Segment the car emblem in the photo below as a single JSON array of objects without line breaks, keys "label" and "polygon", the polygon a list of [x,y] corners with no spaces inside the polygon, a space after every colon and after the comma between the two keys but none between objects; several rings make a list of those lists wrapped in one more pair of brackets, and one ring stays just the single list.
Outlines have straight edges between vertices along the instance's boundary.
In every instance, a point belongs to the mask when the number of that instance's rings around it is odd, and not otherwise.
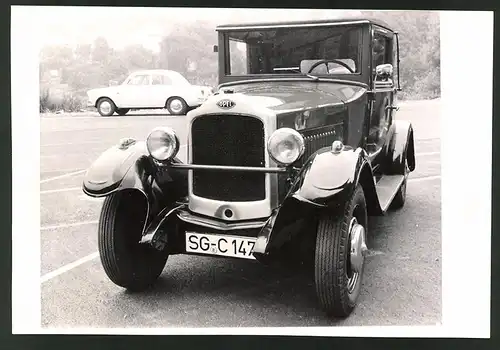
[{"label": "car emblem", "polygon": [[217,102],[217,106],[218,106],[223,109],[230,109],[234,107],[235,106],[235,102],[231,100],[227,99],[224,99]]}]

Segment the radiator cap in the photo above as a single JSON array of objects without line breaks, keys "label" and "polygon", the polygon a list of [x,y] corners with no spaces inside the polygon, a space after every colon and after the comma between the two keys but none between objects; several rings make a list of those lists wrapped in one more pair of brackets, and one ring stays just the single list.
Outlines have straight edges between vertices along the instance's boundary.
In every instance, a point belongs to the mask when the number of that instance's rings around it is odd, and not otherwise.
[{"label": "radiator cap", "polygon": [[343,150],[344,146],[342,142],[338,140],[337,140],[332,143],[332,152],[336,154],[340,153]]}]

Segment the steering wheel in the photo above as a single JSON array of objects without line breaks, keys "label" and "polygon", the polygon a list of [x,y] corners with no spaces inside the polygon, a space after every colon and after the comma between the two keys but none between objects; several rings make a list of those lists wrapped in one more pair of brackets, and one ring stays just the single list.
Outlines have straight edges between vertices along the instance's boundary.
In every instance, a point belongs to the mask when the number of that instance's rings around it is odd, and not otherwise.
[{"label": "steering wheel", "polygon": [[312,71],[314,69],[321,64],[325,64],[328,71],[328,63],[336,63],[342,66],[352,73],[355,73],[355,71],[350,68],[347,64],[339,60],[335,59],[323,59],[313,64],[309,69],[307,73],[308,74],[310,74]]}]

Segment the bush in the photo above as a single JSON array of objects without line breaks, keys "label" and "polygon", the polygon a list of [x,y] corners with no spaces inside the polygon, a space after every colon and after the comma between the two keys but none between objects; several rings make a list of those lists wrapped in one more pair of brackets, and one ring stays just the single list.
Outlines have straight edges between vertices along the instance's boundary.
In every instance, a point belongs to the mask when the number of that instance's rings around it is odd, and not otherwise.
[{"label": "bush", "polygon": [[50,93],[49,89],[41,89],[40,94],[40,106],[39,110],[41,114],[42,113],[49,111],[51,106],[50,103]]},{"label": "bush", "polygon": [[49,89],[42,89],[40,92],[40,107],[39,109],[40,113],[55,112],[77,112],[82,110],[85,106],[85,99],[79,96],[69,93],[65,93],[62,98],[58,100],[51,96]]}]

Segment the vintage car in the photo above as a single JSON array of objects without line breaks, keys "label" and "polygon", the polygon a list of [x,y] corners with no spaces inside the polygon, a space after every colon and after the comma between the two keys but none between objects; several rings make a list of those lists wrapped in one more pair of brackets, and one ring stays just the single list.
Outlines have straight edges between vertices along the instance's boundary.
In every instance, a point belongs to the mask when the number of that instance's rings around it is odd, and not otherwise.
[{"label": "vintage car", "polygon": [[[105,197],[98,230],[98,242],[102,265],[110,280],[123,288],[139,291],[151,286],[161,273],[170,254],[186,254],[251,259],[267,264],[281,263],[292,268],[301,267],[313,277],[319,305],[326,315],[346,318],[355,307],[360,291],[365,259],[367,252],[368,216],[377,216],[404,205],[408,174],[415,169],[414,136],[411,122],[396,118],[396,94],[399,89],[399,52],[398,35],[385,24],[375,20],[361,19],[217,26],[218,42],[214,47],[219,63],[219,88],[203,105],[187,114],[187,139],[179,139],[175,130],[164,124],[154,128],[145,140],[123,139],[102,154],[89,168],[83,183],[83,191],[91,197]],[[183,162],[178,157],[180,143],[187,144],[187,161]]]},{"label": "vintage car", "polygon": [[88,100],[87,105],[90,107],[95,107],[101,116],[110,116],[116,113],[122,116],[126,114],[132,109],[167,109],[170,115],[184,115],[191,109],[196,108],[202,104],[211,93],[211,88],[206,86],[193,85],[182,75],[176,71],[159,69],[145,70],[136,71],[131,74],[119,85],[102,88],[92,89],[87,92]]}]

